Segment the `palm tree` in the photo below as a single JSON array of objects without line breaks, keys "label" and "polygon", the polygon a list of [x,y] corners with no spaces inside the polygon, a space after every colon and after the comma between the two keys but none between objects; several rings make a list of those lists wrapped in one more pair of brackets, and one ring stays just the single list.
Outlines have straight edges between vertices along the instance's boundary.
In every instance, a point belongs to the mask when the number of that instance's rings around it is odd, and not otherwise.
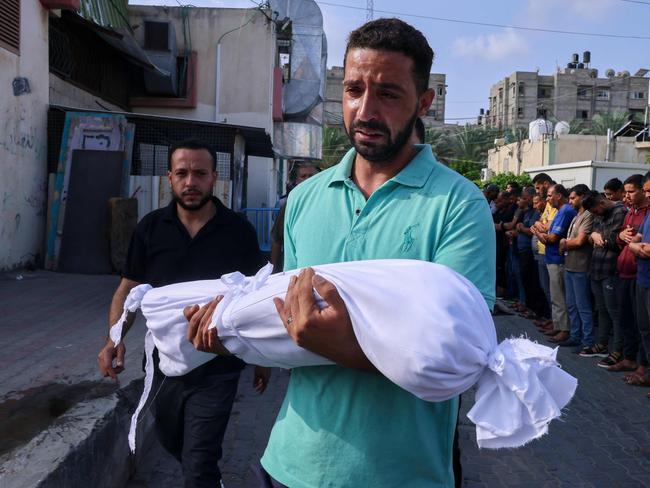
[{"label": "palm tree", "polygon": [[437,157],[437,159],[443,162],[448,163],[450,159],[454,157],[453,150],[448,133],[440,129],[432,128],[427,128],[425,134],[425,143],[431,145],[433,154]]},{"label": "palm tree", "polygon": [[351,146],[349,139],[343,128],[327,126],[323,130],[322,167],[327,168],[337,164],[346,153]]},{"label": "palm tree", "polygon": [[626,124],[630,118],[630,113],[625,111],[620,111],[616,112],[612,112],[597,114],[592,118],[591,129],[590,133],[593,135],[606,135],[608,130],[616,131]]}]

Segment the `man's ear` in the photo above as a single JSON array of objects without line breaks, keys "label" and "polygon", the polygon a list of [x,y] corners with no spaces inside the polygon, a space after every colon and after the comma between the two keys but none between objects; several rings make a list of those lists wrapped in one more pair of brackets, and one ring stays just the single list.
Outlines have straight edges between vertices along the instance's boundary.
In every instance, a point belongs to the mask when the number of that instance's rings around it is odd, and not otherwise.
[{"label": "man's ear", "polygon": [[429,88],[423,92],[419,97],[418,114],[420,117],[425,116],[431,105],[435,97],[435,91],[433,88]]}]

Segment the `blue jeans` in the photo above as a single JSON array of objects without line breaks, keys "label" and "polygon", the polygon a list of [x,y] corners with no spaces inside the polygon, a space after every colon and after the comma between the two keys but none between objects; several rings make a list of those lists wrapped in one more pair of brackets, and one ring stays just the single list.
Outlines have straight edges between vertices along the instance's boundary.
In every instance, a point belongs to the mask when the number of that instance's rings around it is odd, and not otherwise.
[{"label": "blue jeans", "polygon": [[573,272],[565,270],[565,288],[567,309],[570,321],[570,339],[577,341],[581,341],[583,346],[588,347],[593,346],[594,342],[593,337],[593,326],[592,307],[590,297],[590,280],[587,272]]}]

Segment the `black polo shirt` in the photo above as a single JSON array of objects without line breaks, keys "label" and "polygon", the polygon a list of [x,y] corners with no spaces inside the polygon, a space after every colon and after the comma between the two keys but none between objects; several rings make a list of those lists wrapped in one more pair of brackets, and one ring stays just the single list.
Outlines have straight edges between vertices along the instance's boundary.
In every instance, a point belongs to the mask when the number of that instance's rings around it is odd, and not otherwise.
[{"label": "black polo shirt", "polygon": [[[180,282],[219,278],[223,274],[238,271],[246,275],[254,274],[266,261],[259,248],[256,233],[251,224],[223,205],[218,199],[213,197],[217,212],[192,239],[177,215],[177,208],[175,202],[164,208],[153,211],[145,216],[138,224],[131,240],[123,277],[141,283],[147,283],[157,287]],[[217,357],[199,369],[208,368],[226,371],[243,368],[243,362],[231,357]]]}]

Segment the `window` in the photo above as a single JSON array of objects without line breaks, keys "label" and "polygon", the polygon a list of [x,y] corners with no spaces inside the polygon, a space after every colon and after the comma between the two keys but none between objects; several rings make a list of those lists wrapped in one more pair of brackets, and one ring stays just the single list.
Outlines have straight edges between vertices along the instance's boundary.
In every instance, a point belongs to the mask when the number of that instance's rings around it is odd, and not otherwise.
[{"label": "window", "polygon": [[436,111],[435,109],[431,109],[427,111],[427,117],[431,117],[435,118],[436,116]]},{"label": "window", "polygon": [[587,119],[589,118],[589,114],[588,110],[577,110],[576,114],[576,118],[579,119]]},{"label": "window", "polygon": [[517,110],[517,117],[520,118],[524,118],[524,112],[523,107],[518,107]]},{"label": "window", "polygon": [[546,86],[538,86],[538,98],[551,98],[552,96],[552,87]]},{"label": "window", "polygon": [[645,92],[632,92],[632,94],[631,98],[637,100],[646,98],[645,97]]},{"label": "window", "polygon": [[609,89],[605,88],[598,88],[596,94],[596,98],[599,100],[609,100],[610,98],[610,93]]},{"label": "window", "polygon": [[440,97],[444,96],[444,87],[442,86],[438,86],[437,93],[438,96]]},{"label": "window", "polygon": [[524,96],[525,94],[525,87],[524,83],[519,83],[518,88],[518,95],[520,96]]},{"label": "window", "polygon": [[3,0],[0,4],[0,48],[4,48],[18,54],[20,49],[20,0]]},{"label": "window", "polygon": [[513,82],[512,91],[512,95],[513,97],[516,96],[517,90],[517,88],[515,84]]},{"label": "window", "polygon": [[577,90],[577,97],[581,99],[587,99],[591,98],[591,94],[592,92],[591,88],[587,87],[578,87]]}]

